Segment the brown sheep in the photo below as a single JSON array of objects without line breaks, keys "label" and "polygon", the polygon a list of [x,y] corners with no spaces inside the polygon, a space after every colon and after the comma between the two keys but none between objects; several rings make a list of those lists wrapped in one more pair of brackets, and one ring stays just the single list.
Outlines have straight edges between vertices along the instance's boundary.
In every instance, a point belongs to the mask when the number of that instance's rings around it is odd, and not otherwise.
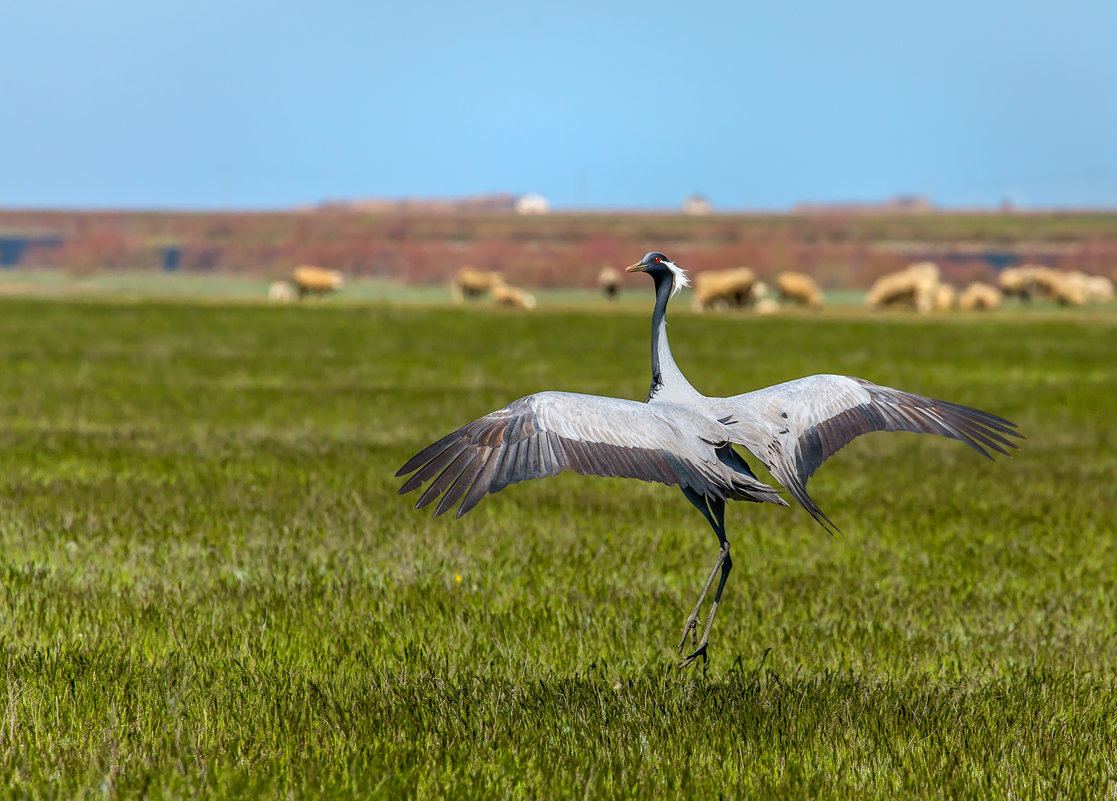
[{"label": "brown sheep", "polygon": [[743,308],[752,304],[757,299],[754,293],[757,282],[755,273],[746,266],[734,269],[715,271],[707,271],[696,274],[694,280],[694,296],[692,305],[695,311],[702,311],[715,308]]},{"label": "brown sheep", "polygon": [[336,270],[331,270],[309,265],[302,265],[295,268],[292,275],[292,280],[300,299],[312,294],[323,295],[335,292],[341,288],[343,281],[342,274]]},{"label": "brown sheep", "polygon": [[958,307],[963,310],[983,310],[1000,308],[1002,300],[1002,293],[998,288],[982,282],[973,282],[963,290],[958,301]]},{"label": "brown sheep", "polygon": [[821,308],[823,299],[822,292],[812,277],[803,273],[787,271],[780,273],[777,278],[777,288],[783,301],[814,309]]},{"label": "brown sheep", "polygon": [[866,298],[866,303],[873,307],[905,306],[923,314],[932,309],[934,296],[939,283],[939,268],[931,262],[923,262],[911,265],[907,268],[881,277],[871,287]]}]

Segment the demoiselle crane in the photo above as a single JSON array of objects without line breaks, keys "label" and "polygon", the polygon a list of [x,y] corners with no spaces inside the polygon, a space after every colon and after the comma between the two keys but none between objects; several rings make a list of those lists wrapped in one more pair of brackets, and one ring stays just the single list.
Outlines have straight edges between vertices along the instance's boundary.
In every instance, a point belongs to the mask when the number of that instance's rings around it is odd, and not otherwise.
[{"label": "demoiselle crane", "polygon": [[[420,451],[398,470],[397,476],[411,474],[399,491],[403,495],[431,482],[416,502],[417,510],[437,501],[436,517],[458,503],[458,518],[474,507],[487,493],[496,493],[513,483],[572,470],[580,474],[632,478],[679,487],[712,527],[720,543],[716,562],[686,622],[678,650],[683,653],[690,635],[694,651],[684,658],[681,668],[706,657],[710,631],[732,564],[723,518],[727,499],[788,505],[776,489],[761,482],[733,446],[741,446],[754,456],[825,529],[837,530],[806,492],[806,482],[822,462],[859,435],[874,431],[905,431],[937,434],[964,442],[985,456],[1017,447],[1009,437],[1021,437],[1013,423],[986,412],[876,385],[863,379],[836,375],[814,375],[732,397],[705,397],[691,386],[673,359],[668,342],[665,315],[670,298],[689,283],[685,272],[660,252],[650,252],[626,270],[646,272],[654,281],[656,299],[652,319],[652,383],[646,402],[554,391],[531,394],[464,426]],[[697,638],[700,611],[716,576],[718,581],[701,640]]]}]

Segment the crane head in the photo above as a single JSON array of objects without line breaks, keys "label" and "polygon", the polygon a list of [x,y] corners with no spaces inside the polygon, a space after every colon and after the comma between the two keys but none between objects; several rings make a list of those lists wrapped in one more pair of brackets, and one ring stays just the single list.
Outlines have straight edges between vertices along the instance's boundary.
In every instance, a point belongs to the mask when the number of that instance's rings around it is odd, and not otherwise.
[{"label": "crane head", "polygon": [[676,294],[680,289],[690,285],[689,279],[685,271],[677,266],[662,253],[657,251],[653,251],[645,254],[641,261],[626,268],[626,272],[634,272],[638,271],[650,273],[657,282],[663,278],[670,278],[672,285],[672,295]]}]

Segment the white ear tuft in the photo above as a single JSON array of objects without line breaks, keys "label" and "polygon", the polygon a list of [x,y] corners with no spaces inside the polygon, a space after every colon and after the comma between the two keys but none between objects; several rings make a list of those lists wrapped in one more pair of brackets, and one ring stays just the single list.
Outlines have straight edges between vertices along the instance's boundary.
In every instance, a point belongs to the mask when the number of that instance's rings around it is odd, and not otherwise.
[{"label": "white ear tuft", "polygon": [[665,261],[664,264],[670,271],[672,275],[672,297],[678,293],[682,288],[690,286],[690,282],[688,277],[686,271],[674,264],[673,262]]}]

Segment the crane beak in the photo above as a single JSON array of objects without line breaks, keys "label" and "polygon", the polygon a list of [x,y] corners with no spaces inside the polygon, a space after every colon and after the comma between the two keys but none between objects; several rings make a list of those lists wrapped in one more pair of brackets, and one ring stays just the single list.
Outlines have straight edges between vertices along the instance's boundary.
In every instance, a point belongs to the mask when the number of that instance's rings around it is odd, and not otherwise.
[{"label": "crane beak", "polygon": [[625,272],[629,272],[642,271],[646,270],[648,265],[641,262],[629,266],[625,268]]}]

